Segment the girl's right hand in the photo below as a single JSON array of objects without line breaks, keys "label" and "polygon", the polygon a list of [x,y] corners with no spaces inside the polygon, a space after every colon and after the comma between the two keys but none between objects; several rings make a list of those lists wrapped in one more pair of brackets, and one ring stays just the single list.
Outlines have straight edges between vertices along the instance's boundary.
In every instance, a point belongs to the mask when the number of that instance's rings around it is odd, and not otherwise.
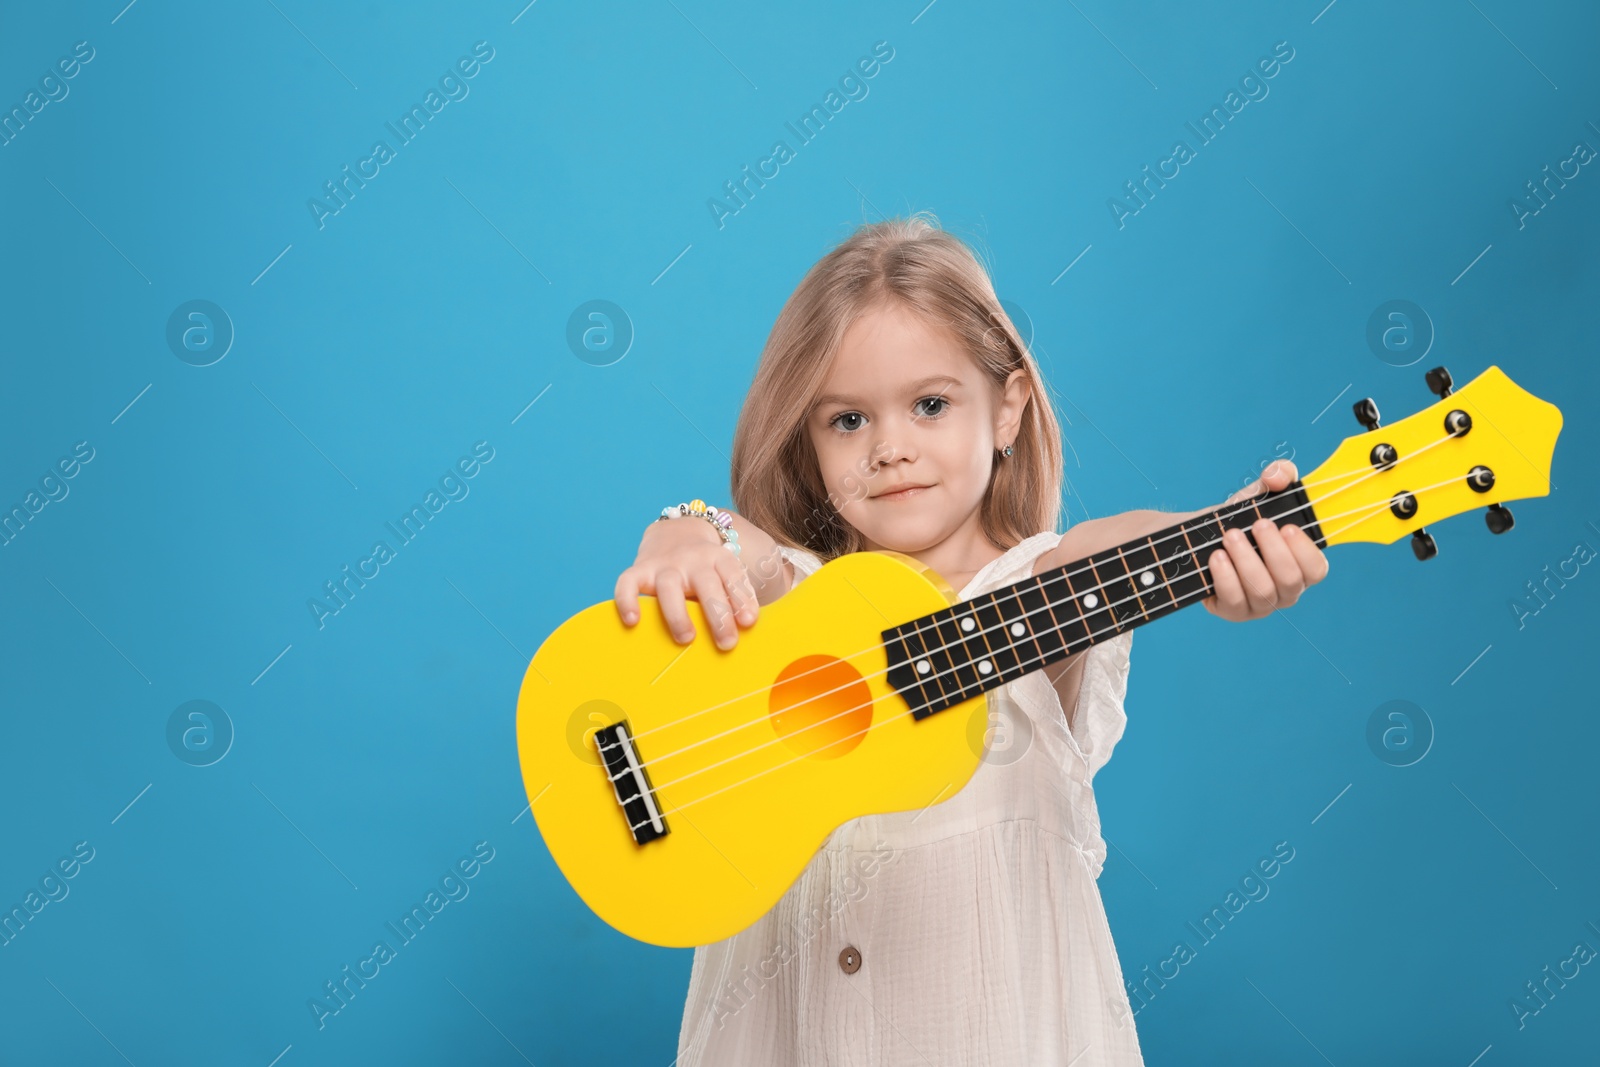
[{"label": "girl's right hand", "polygon": [[730,650],[737,642],[738,628],[754,625],[760,606],[749,575],[739,558],[725,548],[717,532],[702,518],[686,516],[679,519],[653,522],[646,528],[635,563],[623,571],[616,584],[615,600],[622,622],[632,627],[639,619],[638,597],[641,593],[656,596],[662,614],[675,640],[684,645],[694,640],[695,632],[686,607],[686,598],[699,600],[719,649]]}]

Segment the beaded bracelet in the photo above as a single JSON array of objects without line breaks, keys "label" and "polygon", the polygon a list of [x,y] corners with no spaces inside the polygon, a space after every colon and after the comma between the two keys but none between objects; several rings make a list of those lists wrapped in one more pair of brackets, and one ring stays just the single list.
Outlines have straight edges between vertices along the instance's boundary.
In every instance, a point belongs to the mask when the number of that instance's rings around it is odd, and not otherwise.
[{"label": "beaded bracelet", "polygon": [[702,517],[711,523],[720,536],[723,545],[737,557],[741,552],[737,531],[732,528],[732,513],[724,509],[720,509],[701,500],[696,499],[689,502],[663,508],[656,521],[692,516]]}]

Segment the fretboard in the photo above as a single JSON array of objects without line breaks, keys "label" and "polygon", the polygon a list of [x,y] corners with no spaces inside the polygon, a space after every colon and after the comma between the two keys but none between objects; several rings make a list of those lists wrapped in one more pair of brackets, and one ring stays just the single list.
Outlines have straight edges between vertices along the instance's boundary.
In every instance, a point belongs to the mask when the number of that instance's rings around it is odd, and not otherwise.
[{"label": "fretboard", "polygon": [[1300,525],[1320,547],[1325,540],[1299,480],[1282,490],[1225,507],[883,631],[890,666],[886,677],[919,720],[1127,631],[1205,599],[1214,591],[1207,559],[1220,547],[1225,529],[1240,528],[1255,547],[1249,526],[1260,518]]}]

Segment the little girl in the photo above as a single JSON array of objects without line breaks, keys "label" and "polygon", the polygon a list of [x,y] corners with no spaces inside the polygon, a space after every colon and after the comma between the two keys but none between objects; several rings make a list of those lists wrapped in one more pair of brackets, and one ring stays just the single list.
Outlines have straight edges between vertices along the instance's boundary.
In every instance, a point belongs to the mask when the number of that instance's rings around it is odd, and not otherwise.
[{"label": "little girl", "polygon": [[[677,1067],[798,1067],[802,1065],[1139,1065],[1142,1059],[1124,984],[1096,882],[1106,855],[1090,780],[1122,735],[1131,630],[989,692],[991,734],[983,761],[966,786],[920,810],[856,818],[838,827],[777,905],[754,925],[724,941],[695,949]],[[849,552],[888,549],[911,555],[938,572],[965,600],[1198,515],[1139,511],[1079,523],[1058,534],[1062,468],[1059,430],[1038,367],[1001,308],[985,270],[967,246],[921,215],[863,226],[811,269],[785,305],[768,340],[735,432],[731,479],[739,555],[726,550],[714,524],[696,521],[650,523],[634,564],[616,582],[616,604],[625,624],[638,622],[638,594],[653,594],[678,641],[694,640],[685,598],[698,599],[720,648],[733,648],[739,630],[825,561]],[[1216,591],[1204,606],[1227,620],[1253,620],[1289,604],[1328,573],[1324,554],[1297,526],[1263,520],[1252,528],[1260,553],[1236,530],[1208,558]],[[1297,473],[1282,461],[1228,502],[1287,486]]]}]

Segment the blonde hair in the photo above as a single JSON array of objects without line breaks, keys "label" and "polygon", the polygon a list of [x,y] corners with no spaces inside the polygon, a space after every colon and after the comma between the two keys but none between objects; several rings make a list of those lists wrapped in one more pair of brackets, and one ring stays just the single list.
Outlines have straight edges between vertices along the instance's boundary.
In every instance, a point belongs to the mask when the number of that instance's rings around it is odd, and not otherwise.
[{"label": "blonde hair", "polygon": [[864,224],[812,266],[786,302],[768,338],[735,430],[731,463],[731,494],[735,511],[781,543],[810,550],[825,560],[860,550],[864,539],[842,519],[826,486],[804,424],[847,330],[864,313],[894,303],[949,331],[998,389],[1013,370],[1024,370],[1030,394],[1010,457],[997,456],[981,509],[981,528],[1003,550],[1040,531],[1054,531],[1059,517],[1063,466],[1059,426],[1038,367],[1000,304],[987,271],[964,241],[940,229],[934,216],[921,211],[909,217]]}]

